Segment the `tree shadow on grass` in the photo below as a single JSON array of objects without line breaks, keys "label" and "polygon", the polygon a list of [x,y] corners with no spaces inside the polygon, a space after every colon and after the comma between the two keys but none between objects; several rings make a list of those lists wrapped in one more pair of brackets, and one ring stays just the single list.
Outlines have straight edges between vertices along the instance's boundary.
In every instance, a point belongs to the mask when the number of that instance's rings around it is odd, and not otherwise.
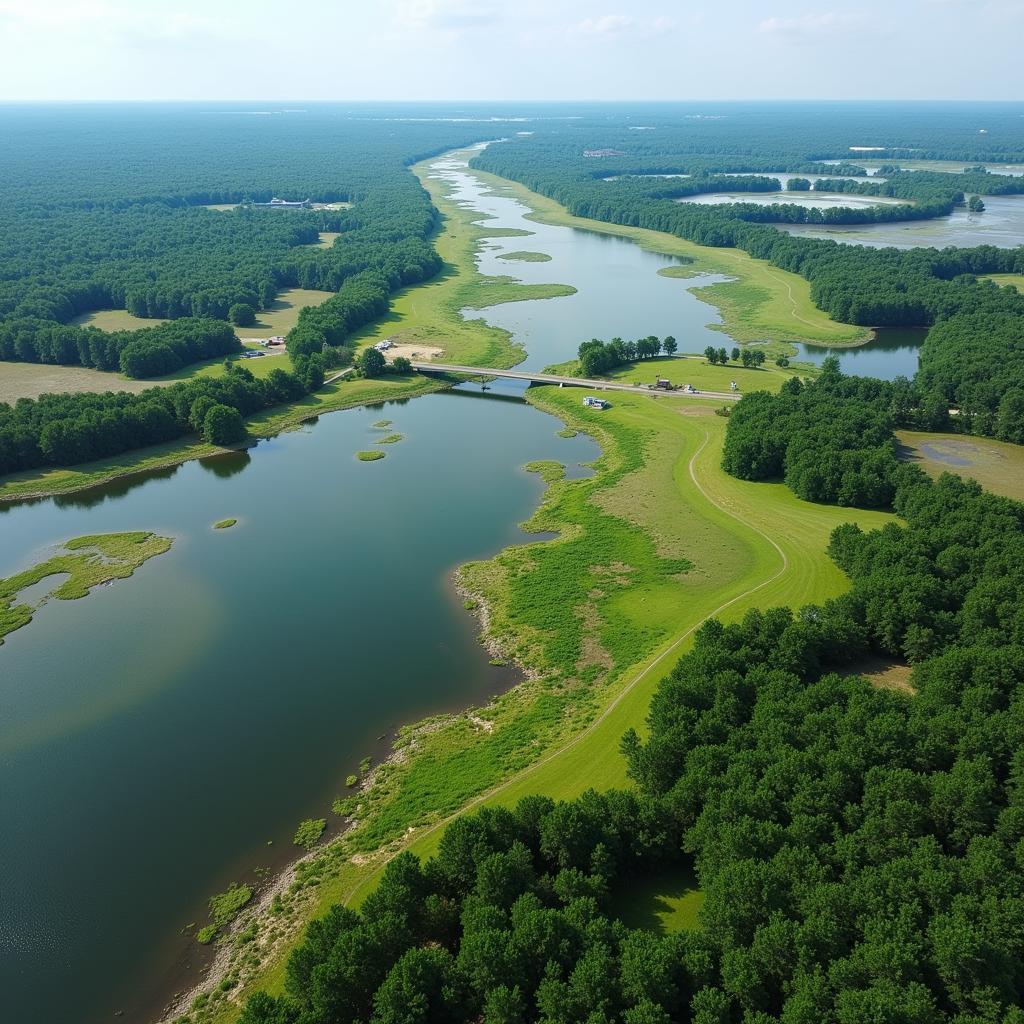
[{"label": "tree shadow on grass", "polygon": [[691,864],[686,863],[666,868],[649,876],[623,878],[612,894],[610,907],[612,914],[620,919],[628,928],[647,930],[661,936],[676,931],[699,928],[698,913],[704,897]]}]

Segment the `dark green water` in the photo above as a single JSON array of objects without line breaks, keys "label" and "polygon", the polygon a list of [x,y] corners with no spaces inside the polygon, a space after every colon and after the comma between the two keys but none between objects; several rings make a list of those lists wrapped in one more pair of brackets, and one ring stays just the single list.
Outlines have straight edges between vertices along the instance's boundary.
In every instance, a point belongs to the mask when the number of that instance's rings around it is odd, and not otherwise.
[{"label": "dark green water", "polygon": [[799,352],[795,359],[821,365],[825,358],[833,356],[839,360],[841,370],[848,375],[868,376],[886,380],[893,380],[901,376],[913,378],[918,368],[918,354],[927,331],[921,328],[883,328],[875,331],[871,340],[865,345],[853,348],[834,348],[803,344],[797,344]]},{"label": "dark green water", "polygon": [[[139,998],[139,978],[171,963],[183,944],[176,932],[201,916],[207,896],[288,848],[297,821],[308,814],[329,815],[329,802],[378,736],[429,713],[482,701],[512,679],[490,665],[475,639],[475,624],[447,584],[453,567],[525,538],[518,525],[536,506],[542,483],[520,468],[534,458],[587,461],[598,453],[589,438],[558,438],[559,422],[522,403],[440,394],[385,408],[346,411],[259,445],[248,455],[203,465],[194,462],[136,483],[121,483],[78,498],[17,506],[0,513],[0,575],[35,562],[57,541],[86,533],[145,528],[175,537],[171,551],[148,562],[132,577],[73,602],[53,601],[0,648],[0,862],[3,866],[0,942],[7,1020],[53,1024],[104,1020]],[[383,415],[404,438],[379,463],[359,463],[353,455],[383,433],[370,426]],[[238,516],[234,529],[214,532],[213,521]]]}]

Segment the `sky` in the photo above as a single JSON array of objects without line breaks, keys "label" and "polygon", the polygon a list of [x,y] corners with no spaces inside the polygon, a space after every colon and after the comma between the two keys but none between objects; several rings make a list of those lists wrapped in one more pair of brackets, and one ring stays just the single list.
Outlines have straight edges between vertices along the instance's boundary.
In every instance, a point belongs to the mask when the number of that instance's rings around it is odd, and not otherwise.
[{"label": "sky", "polygon": [[291,5],[263,0],[0,0],[0,100],[441,100],[1024,99],[1019,54],[1024,36],[1024,0],[507,0],[309,0]]}]

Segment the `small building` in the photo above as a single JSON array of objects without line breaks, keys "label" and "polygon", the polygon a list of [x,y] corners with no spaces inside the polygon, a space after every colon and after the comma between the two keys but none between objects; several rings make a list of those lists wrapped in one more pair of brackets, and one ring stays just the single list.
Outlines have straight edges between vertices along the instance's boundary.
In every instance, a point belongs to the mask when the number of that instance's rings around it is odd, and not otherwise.
[{"label": "small building", "polygon": [[257,208],[278,209],[309,209],[313,206],[311,200],[308,198],[302,201],[289,201],[281,199],[277,197],[273,197],[269,203],[263,203],[257,202],[250,204]]},{"label": "small building", "polygon": [[669,391],[673,389],[670,380],[662,378],[657,378],[655,385],[656,389]]},{"label": "small building", "polygon": [[610,407],[610,403],[603,399],[592,396],[585,396],[583,400],[584,406],[600,410],[604,410]]},{"label": "small building", "polygon": [[283,346],[285,343],[285,338],[282,336],[273,336],[267,340],[266,345],[269,347]]}]

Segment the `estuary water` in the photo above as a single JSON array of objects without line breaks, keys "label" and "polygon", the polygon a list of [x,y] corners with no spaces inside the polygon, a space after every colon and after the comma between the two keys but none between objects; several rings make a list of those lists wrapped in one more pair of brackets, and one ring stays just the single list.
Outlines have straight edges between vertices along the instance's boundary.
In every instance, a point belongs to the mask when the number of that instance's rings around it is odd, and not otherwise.
[{"label": "estuary water", "polygon": [[925,220],[853,225],[776,225],[780,229],[799,236],[830,239],[842,243],[895,248],[931,247],[942,248],[947,246],[970,247],[985,245],[1010,248],[1024,244],[1024,195],[1007,196],[984,196],[985,211],[971,214],[965,207],[955,209],[949,216]]},{"label": "estuary water", "polygon": [[[455,566],[527,539],[518,525],[535,509],[543,484],[521,467],[533,459],[555,459],[574,467],[597,456],[589,437],[560,438],[558,421],[518,400],[516,388],[499,383],[485,398],[476,385],[379,408],[338,411],[242,453],[128,479],[75,496],[0,507],[0,577],[37,563],[64,539],[103,531],[150,530],[175,538],[171,551],[144,564],[134,575],[76,601],[52,601],[0,647],[0,859],[0,974],[9,1020],[68,1024],[109,1021],[118,1009],[132,1022],[156,1015],[152,998],[176,963],[204,955],[181,931],[206,919],[206,899],[232,881],[254,882],[257,869],[282,865],[299,819],[330,816],[329,803],[364,756],[385,750],[397,727],[426,715],[483,701],[516,678],[490,664],[448,579]],[[534,223],[511,194],[490,191],[451,155],[432,167],[489,225],[532,233],[484,240],[478,259],[482,272],[575,286],[574,296],[508,304],[466,314],[510,330],[533,368],[571,359],[583,339],[674,334],[682,352],[726,344],[715,310],[687,290],[722,279],[711,274],[679,281],[657,272],[678,262],[612,236]],[[392,432],[403,435],[381,462],[361,463],[354,456]],[[500,259],[516,251],[544,252],[548,263]],[[214,521],[237,517],[238,526],[215,532]]]}]

